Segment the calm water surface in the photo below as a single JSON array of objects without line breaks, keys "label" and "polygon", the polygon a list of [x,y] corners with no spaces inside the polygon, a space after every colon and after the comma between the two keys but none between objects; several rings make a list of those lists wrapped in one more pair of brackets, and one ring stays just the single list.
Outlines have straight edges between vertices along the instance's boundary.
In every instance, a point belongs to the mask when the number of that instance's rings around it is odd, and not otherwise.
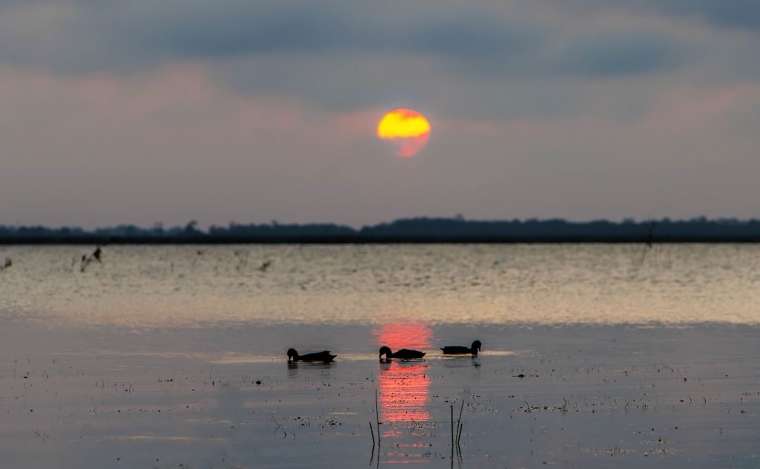
[{"label": "calm water surface", "polygon": [[8,317],[36,318],[53,321],[142,326],[183,326],[213,322],[328,324],[377,324],[413,318],[426,323],[541,324],[592,323],[596,324],[718,322],[760,324],[760,249],[753,245],[662,245],[649,249],[641,245],[481,245],[459,246],[431,245],[427,246],[294,246],[146,247],[110,246],[105,248],[102,264],[92,263],[82,272],[80,257],[88,251],[79,247],[0,247],[0,257],[11,257],[14,266],[0,273],[0,313]]},{"label": "calm water surface", "polygon": [[[14,264],[0,274],[0,468],[310,468],[340,469],[402,465],[469,468],[585,467],[760,468],[760,247],[745,245],[686,245],[645,247],[640,245],[432,246],[138,246],[107,246],[100,263],[81,264],[81,256],[92,251],[78,247],[0,247],[0,261],[10,257]],[[327,348],[340,354],[335,364],[286,366],[284,351],[292,345],[305,352]],[[381,364],[376,356],[379,345],[426,350],[425,360]],[[468,344],[477,337],[485,346],[479,358],[443,358],[437,347]],[[451,458],[450,411],[463,405],[462,458]],[[381,446],[373,447],[368,424],[379,418]]]}]

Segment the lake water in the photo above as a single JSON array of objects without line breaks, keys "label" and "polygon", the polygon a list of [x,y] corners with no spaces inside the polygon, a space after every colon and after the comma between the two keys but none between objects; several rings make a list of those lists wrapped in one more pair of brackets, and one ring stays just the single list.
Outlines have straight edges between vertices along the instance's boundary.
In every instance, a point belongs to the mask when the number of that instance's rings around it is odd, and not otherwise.
[{"label": "lake water", "polygon": [[483,245],[461,246],[268,246],[174,247],[116,246],[105,248],[102,264],[92,263],[81,273],[80,257],[88,251],[78,247],[0,247],[0,257],[10,257],[15,265],[0,274],[0,315],[53,321],[132,326],[187,326],[210,323],[374,324],[413,319],[430,324],[565,324],[572,323],[623,324],[713,322],[760,324],[760,247],[752,245],[670,245],[647,248],[642,245]]},{"label": "lake water", "polygon": [[[100,262],[81,263],[90,250],[79,247],[0,247],[0,261],[10,257],[14,264],[0,273],[0,468],[347,468],[409,464],[428,467],[745,468],[760,467],[760,248],[752,245],[555,245],[420,246],[107,246]],[[339,354],[335,364],[286,366],[284,351],[291,346],[302,352],[329,349]],[[381,364],[376,353],[380,345],[415,348],[428,352],[424,360]],[[444,358],[437,347],[470,344],[476,337],[485,344],[480,357]],[[457,419],[462,408],[461,456],[451,446],[451,411]]]}]

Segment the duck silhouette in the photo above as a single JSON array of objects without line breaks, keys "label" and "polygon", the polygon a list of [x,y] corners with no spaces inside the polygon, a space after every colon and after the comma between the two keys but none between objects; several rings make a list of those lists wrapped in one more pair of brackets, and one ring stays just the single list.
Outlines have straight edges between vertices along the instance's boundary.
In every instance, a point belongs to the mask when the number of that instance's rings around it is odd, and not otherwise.
[{"label": "duck silhouette", "polygon": [[288,362],[296,362],[300,361],[307,362],[320,362],[327,363],[331,362],[335,359],[337,355],[333,354],[329,351],[326,350],[321,352],[310,353],[302,355],[299,354],[294,348],[290,348],[287,352]]},{"label": "duck silhouette", "polygon": [[441,349],[444,355],[463,355],[470,354],[473,356],[477,356],[480,350],[482,345],[479,340],[475,340],[470,347],[460,346],[446,346]]},{"label": "duck silhouette", "polygon": [[383,356],[385,356],[385,360],[388,361],[393,358],[404,360],[419,359],[425,357],[425,352],[415,350],[407,349],[401,349],[395,352],[394,352],[387,346],[382,346],[379,350],[379,355],[380,361],[383,361]]}]

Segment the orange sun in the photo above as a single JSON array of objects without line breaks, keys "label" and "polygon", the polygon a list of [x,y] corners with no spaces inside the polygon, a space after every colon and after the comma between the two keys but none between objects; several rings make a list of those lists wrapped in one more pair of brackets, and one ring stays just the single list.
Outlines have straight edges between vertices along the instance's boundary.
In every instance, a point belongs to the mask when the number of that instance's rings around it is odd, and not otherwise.
[{"label": "orange sun", "polygon": [[386,113],[380,121],[377,128],[377,135],[379,139],[391,142],[396,145],[398,155],[403,158],[411,158],[424,148],[428,141],[431,129],[431,125],[425,116],[414,110],[406,108],[397,108]]}]

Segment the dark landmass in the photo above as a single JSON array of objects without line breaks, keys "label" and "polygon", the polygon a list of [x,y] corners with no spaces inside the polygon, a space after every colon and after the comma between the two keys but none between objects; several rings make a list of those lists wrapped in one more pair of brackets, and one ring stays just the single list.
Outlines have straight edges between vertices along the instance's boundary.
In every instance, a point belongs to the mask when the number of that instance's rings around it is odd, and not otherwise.
[{"label": "dark landmass", "polygon": [[165,228],[160,225],[148,228],[126,225],[88,230],[76,227],[51,228],[42,226],[0,226],[0,244],[214,244],[237,243],[563,243],[619,243],[740,242],[760,242],[760,220],[715,219],[697,218],[688,220],[606,221],[575,222],[558,219],[544,220],[476,221],[459,218],[419,218],[405,219],[359,228],[333,224],[242,224],[232,223],[227,226],[211,226],[208,230],[200,229],[194,221],[182,226]]}]

